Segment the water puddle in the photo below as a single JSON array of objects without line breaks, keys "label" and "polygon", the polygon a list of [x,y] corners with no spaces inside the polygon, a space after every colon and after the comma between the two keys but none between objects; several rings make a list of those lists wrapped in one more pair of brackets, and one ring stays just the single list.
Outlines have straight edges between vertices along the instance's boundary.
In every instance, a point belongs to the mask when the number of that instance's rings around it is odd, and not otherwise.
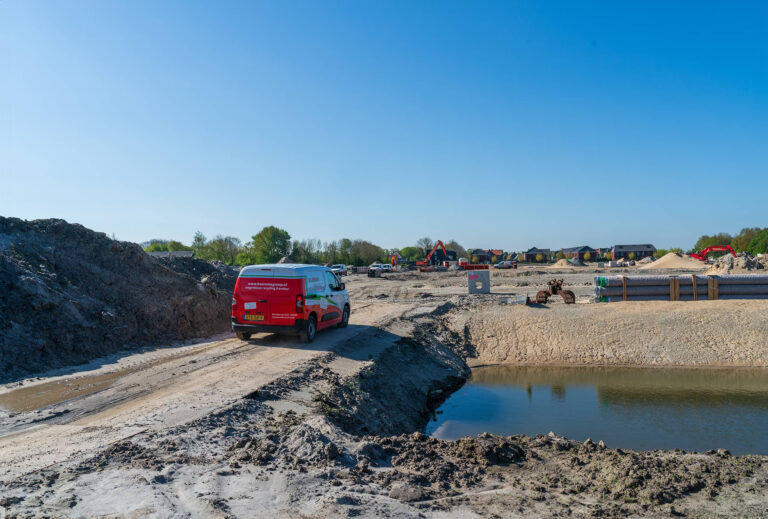
[{"label": "water puddle", "polygon": [[555,433],[576,440],[603,440],[608,446],[641,450],[678,448],[703,452],[710,449],[725,448],[736,454],[768,454],[768,369],[563,368],[547,367],[487,367],[474,369],[468,383],[449,398],[438,411],[437,420],[428,424],[427,433],[440,439],[454,439],[487,431],[499,435]]},{"label": "water puddle", "polygon": [[27,412],[42,408],[81,396],[97,392],[108,387],[118,378],[126,374],[123,370],[99,375],[86,376],[73,379],[58,380],[50,382],[23,387],[0,395],[0,408],[13,412]]}]

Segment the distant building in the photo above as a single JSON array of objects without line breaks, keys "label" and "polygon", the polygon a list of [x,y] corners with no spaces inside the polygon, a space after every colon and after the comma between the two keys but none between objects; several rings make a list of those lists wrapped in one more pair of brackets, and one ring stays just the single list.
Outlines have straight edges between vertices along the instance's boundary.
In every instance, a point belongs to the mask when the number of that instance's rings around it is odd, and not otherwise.
[{"label": "distant building", "polygon": [[469,252],[469,258],[470,262],[475,263],[483,264],[491,262],[491,256],[488,251],[489,250],[483,249],[474,249]]},{"label": "distant building", "polygon": [[585,246],[565,248],[561,249],[562,254],[565,258],[570,259],[577,258],[583,261],[595,260],[598,254],[596,250],[590,247],[585,245]]},{"label": "distant building", "polygon": [[503,260],[504,256],[504,251],[500,249],[473,249],[468,253],[470,257],[469,259],[472,260],[476,255],[477,259],[477,263],[483,264],[487,264],[492,263],[495,257],[497,262]]},{"label": "distant building", "polygon": [[611,256],[613,247],[600,247],[596,248],[597,253],[601,259],[605,259],[605,257],[606,253],[610,258]]},{"label": "distant building", "polygon": [[531,262],[549,262],[551,254],[551,249],[540,249],[536,247],[533,247],[528,250],[522,253],[522,261]]},{"label": "distant building", "polygon": [[653,256],[657,249],[652,244],[643,244],[641,245],[614,245],[611,252],[612,260],[629,259],[634,259],[638,260],[646,257]]},{"label": "distant building", "polygon": [[153,257],[164,258],[190,258],[194,257],[194,251],[157,251],[153,252],[147,252],[145,253]]}]

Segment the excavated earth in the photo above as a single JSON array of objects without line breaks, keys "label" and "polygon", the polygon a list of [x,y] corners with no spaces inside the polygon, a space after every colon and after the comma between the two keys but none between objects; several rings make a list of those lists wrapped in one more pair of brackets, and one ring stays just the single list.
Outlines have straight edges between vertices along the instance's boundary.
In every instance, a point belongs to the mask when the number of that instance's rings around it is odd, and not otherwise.
[{"label": "excavated earth", "polygon": [[[716,301],[595,304],[589,303],[594,270],[546,271],[522,268],[519,272],[493,272],[493,294],[469,296],[461,273],[395,273],[376,280],[357,275],[345,278],[354,307],[349,329],[322,331],[311,348],[288,339],[263,336],[244,344],[229,338],[168,351],[146,363],[133,360],[134,372],[109,384],[138,387],[135,407],[131,398],[109,400],[109,388],[31,411],[15,411],[5,417],[14,427],[0,438],[0,505],[10,516],[367,517],[768,517],[768,456],[733,456],[725,450],[696,453],[677,450],[641,452],[611,448],[597,439],[578,442],[555,435],[501,437],[487,434],[446,442],[422,434],[435,409],[466,380],[472,365],[493,364],[721,366],[768,366],[767,301]],[[577,294],[577,305],[552,304],[538,308],[509,304],[516,296],[534,293],[557,275]],[[174,374],[156,387],[144,386],[136,374],[151,378],[163,369]],[[46,381],[28,380],[4,387],[1,398]],[[83,440],[63,454],[60,446],[79,439]],[[213,356],[226,350],[227,361]]]},{"label": "excavated earth", "polygon": [[82,363],[119,350],[133,349],[166,341],[204,337],[227,330],[231,293],[238,272],[226,266],[188,258],[177,260],[158,260],[149,256],[136,244],[112,240],[105,235],[62,220],[24,220],[0,217],[0,379],[0,383],[29,374]]}]

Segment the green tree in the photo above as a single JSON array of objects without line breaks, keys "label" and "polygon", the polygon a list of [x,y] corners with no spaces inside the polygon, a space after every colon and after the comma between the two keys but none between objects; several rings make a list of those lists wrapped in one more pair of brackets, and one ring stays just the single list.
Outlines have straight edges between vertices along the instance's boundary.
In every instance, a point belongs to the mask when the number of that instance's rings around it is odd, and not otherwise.
[{"label": "green tree", "polygon": [[674,247],[676,248],[664,249],[657,249],[653,256],[656,258],[660,258],[671,252],[678,253],[682,253],[684,249],[680,248],[678,248]]},{"label": "green tree", "polygon": [[[706,235],[701,236],[694,246],[695,251],[700,251],[707,247],[719,245],[730,245],[733,240],[733,238],[730,234],[722,232],[712,236]],[[721,253],[716,255],[723,255]]]},{"label": "green tree", "polygon": [[454,240],[450,240],[449,242],[445,243],[446,250],[452,250],[456,252],[457,258],[462,257],[466,257],[467,253],[467,250]]},{"label": "green tree", "polygon": [[184,245],[180,242],[172,240],[169,242],[167,247],[169,251],[192,251],[193,249],[192,247]]},{"label": "green tree", "polygon": [[763,229],[752,238],[747,248],[747,252],[754,255],[768,253],[768,228]]},{"label": "green tree", "polygon": [[259,264],[274,263],[278,261],[283,257],[288,256],[291,251],[291,235],[286,231],[273,226],[269,226],[263,228],[260,232],[252,237],[252,241],[248,244],[247,251],[243,255],[243,259],[247,259],[249,263]]},{"label": "green tree", "polygon": [[195,252],[199,257],[201,253],[206,245],[207,240],[205,236],[198,230],[193,237],[192,246],[192,250],[196,251]]},{"label": "green tree", "polygon": [[168,251],[168,242],[163,240],[153,240],[150,244],[144,247],[145,252],[163,252]]},{"label": "green tree", "polygon": [[559,259],[564,259],[564,254],[562,250],[561,250],[556,253],[556,259],[561,260]]},{"label": "green tree", "polygon": [[352,260],[351,252],[352,244],[352,239],[344,238],[339,241],[339,261],[345,264],[351,264]]},{"label": "green tree", "polygon": [[422,260],[426,257],[422,248],[416,247],[408,246],[410,247],[405,247],[400,250],[400,254],[405,258],[410,261],[417,261]]},{"label": "green tree", "polygon": [[360,266],[368,265],[377,261],[387,262],[386,254],[383,248],[364,240],[355,240],[353,243],[351,248],[352,264]]},{"label": "green tree", "polygon": [[753,238],[761,232],[761,228],[757,227],[752,228],[745,228],[740,231],[739,234],[734,237],[730,245],[737,251],[746,251]]},{"label": "green tree", "polygon": [[425,237],[420,239],[416,242],[416,246],[423,249],[425,252],[424,251],[425,257],[434,245],[434,243],[432,239],[428,237]]},{"label": "green tree", "polygon": [[334,241],[325,244],[324,261],[331,264],[335,264],[339,263],[339,256],[340,256],[338,243]]},{"label": "green tree", "polygon": [[198,256],[207,260],[216,260],[224,262],[230,265],[240,263],[239,259],[243,249],[242,245],[239,239],[235,237],[218,235],[207,243]]}]

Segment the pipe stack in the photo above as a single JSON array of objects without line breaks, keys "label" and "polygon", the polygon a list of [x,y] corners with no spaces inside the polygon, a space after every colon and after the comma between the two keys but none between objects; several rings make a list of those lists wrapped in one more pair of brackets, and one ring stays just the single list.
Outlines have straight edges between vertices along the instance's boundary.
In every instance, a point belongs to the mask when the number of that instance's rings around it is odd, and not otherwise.
[{"label": "pipe stack", "polygon": [[671,301],[687,301],[729,299],[768,299],[768,275],[691,275],[669,276],[655,275],[657,276],[595,276],[595,298],[597,302],[640,301],[662,300]]}]

